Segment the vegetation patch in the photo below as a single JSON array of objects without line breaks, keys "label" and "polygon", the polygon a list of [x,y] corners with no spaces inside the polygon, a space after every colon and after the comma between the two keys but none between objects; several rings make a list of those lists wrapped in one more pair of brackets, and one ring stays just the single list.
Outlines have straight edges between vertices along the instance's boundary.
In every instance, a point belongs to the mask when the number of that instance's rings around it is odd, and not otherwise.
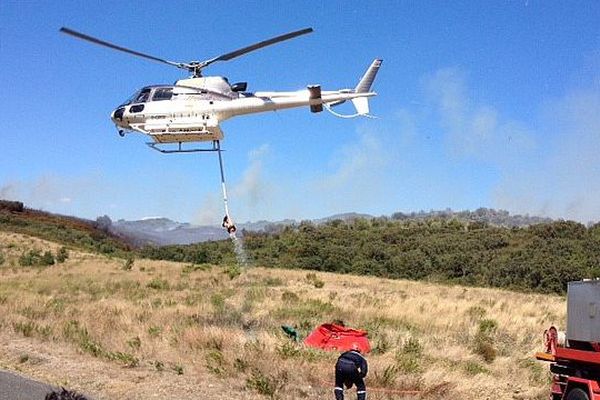
[{"label": "vegetation patch", "polygon": [[339,309],[335,307],[332,303],[322,301],[318,299],[308,299],[299,303],[289,303],[284,307],[278,309],[272,314],[276,319],[284,321],[296,321],[322,319],[326,315],[331,315],[339,313]]},{"label": "vegetation patch", "polygon": [[286,291],[283,292],[281,296],[281,300],[286,303],[295,303],[299,301],[299,297],[296,293],[292,292],[286,290]]},{"label": "vegetation patch", "polygon": [[56,261],[59,263],[64,263],[69,257],[69,253],[66,247],[62,246],[58,251],[56,255]]},{"label": "vegetation patch", "polygon": [[296,342],[286,340],[278,345],[276,349],[278,355],[283,359],[292,359],[301,360],[305,362],[311,363],[328,358],[329,354],[327,352],[317,349],[306,347]]},{"label": "vegetation patch", "polygon": [[318,278],[318,276],[314,273],[308,273],[305,278],[305,280],[316,288],[323,288],[325,284],[322,280]]},{"label": "vegetation patch", "polygon": [[535,360],[531,358],[523,358],[518,361],[519,367],[527,370],[529,375],[529,380],[532,385],[539,385],[548,384],[551,380],[551,376],[548,369],[543,367],[540,363]]},{"label": "vegetation patch", "polygon": [[53,254],[49,251],[45,251],[42,255],[41,250],[33,249],[28,251],[23,252],[19,259],[19,265],[24,266],[47,266],[54,265],[55,261]]},{"label": "vegetation patch", "polygon": [[372,373],[373,377],[373,384],[378,387],[392,387],[396,382],[398,378],[400,369],[398,365],[393,364],[385,366],[382,371],[375,371]]},{"label": "vegetation patch", "polygon": [[79,322],[75,320],[70,320],[63,328],[63,333],[65,337],[78,345],[81,350],[95,357],[102,358],[112,361],[116,361],[128,367],[134,367],[139,365],[139,360],[131,354],[117,351],[115,352],[106,350],[102,345],[102,344],[92,338],[85,327],[81,326]]},{"label": "vegetation patch", "polygon": [[462,364],[462,369],[468,374],[466,375],[474,376],[480,374],[489,374],[490,371],[484,366],[480,364],[481,363],[474,361],[471,360],[467,361]]},{"label": "vegetation patch", "polygon": [[125,261],[122,267],[122,269],[126,271],[130,271],[133,269],[134,265],[134,258],[132,257],[128,257]]},{"label": "vegetation patch", "polygon": [[396,354],[397,367],[403,372],[409,374],[414,374],[422,372],[423,370],[421,363],[422,359],[423,348],[419,340],[413,337],[410,337]]},{"label": "vegetation patch", "polygon": [[195,264],[191,263],[193,264],[188,264],[183,267],[182,272],[186,274],[191,273],[197,271],[209,271],[212,267],[211,265],[206,263]]},{"label": "vegetation patch", "polygon": [[495,340],[495,335],[498,325],[496,321],[492,319],[484,319],[479,322],[477,333],[474,338],[473,349],[474,353],[482,357],[486,362],[490,363],[494,361],[497,355],[497,351],[494,344]]},{"label": "vegetation patch", "polygon": [[237,264],[232,264],[227,266],[224,270],[223,272],[232,280],[241,275],[241,270],[240,266],[236,263]]},{"label": "vegetation patch", "polygon": [[12,325],[15,331],[21,334],[25,337],[31,337],[35,336],[40,337],[46,339],[50,338],[53,332],[51,326],[41,325],[32,321],[26,321],[22,322],[17,322]]},{"label": "vegetation patch", "polygon": [[246,381],[247,387],[259,393],[272,399],[275,398],[279,391],[284,387],[288,380],[288,376],[286,372],[282,372],[274,375],[267,375],[258,369],[254,369]]},{"label": "vegetation patch", "polygon": [[227,371],[225,358],[222,351],[217,349],[215,349],[208,352],[205,357],[207,370],[213,374],[222,376],[226,375]]},{"label": "vegetation patch", "polygon": [[157,278],[153,278],[147,285],[147,287],[152,289],[159,290],[169,290],[170,286],[169,282],[165,279]]}]

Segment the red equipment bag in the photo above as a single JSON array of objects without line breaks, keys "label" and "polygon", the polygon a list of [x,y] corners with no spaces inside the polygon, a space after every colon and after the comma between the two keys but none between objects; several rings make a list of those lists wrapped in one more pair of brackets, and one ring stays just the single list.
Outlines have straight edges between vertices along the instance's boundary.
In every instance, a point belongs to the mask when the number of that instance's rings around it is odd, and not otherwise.
[{"label": "red equipment bag", "polygon": [[311,347],[334,351],[343,351],[352,350],[353,345],[357,345],[362,353],[367,353],[371,351],[371,347],[367,335],[367,331],[350,328],[334,324],[322,324],[313,331],[309,335],[304,341],[304,345]]}]

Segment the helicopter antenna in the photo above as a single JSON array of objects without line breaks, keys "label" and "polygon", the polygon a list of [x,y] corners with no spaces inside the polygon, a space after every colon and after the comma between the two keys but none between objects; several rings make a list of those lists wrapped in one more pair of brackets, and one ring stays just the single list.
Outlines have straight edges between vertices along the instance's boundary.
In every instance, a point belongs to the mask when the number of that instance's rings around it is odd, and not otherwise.
[{"label": "helicopter antenna", "polygon": [[277,36],[248,46],[202,61],[176,62],[164,59],[123,47],[62,26],[59,31],[79,39],[83,40],[115,50],[127,53],[136,56],[165,64],[187,70],[191,73],[193,78],[202,77],[202,69],[218,61],[228,61],[256,50],[309,33],[313,32],[313,28],[307,28]]}]

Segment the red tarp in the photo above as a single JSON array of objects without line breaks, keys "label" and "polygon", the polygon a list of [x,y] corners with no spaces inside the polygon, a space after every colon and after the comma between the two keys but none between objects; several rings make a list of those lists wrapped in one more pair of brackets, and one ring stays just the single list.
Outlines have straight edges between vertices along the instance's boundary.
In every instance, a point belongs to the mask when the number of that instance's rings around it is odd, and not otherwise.
[{"label": "red tarp", "polygon": [[304,344],[310,347],[320,348],[326,350],[333,350],[342,351],[351,350],[353,345],[356,344],[363,354],[370,352],[371,348],[367,335],[367,331],[354,329],[334,324],[323,324],[318,327],[304,340]]}]

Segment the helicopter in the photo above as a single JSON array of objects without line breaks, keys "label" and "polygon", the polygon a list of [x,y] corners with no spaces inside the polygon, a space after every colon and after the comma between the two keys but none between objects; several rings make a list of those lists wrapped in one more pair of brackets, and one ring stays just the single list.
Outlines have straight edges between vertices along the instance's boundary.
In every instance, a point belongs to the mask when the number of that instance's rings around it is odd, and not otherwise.
[{"label": "helicopter", "polygon": [[[126,48],[62,26],[59,32],[105,47],[188,71],[191,76],[176,81],[173,85],[152,85],[143,87],[114,109],[110,116],[120,136],[135,132],[147,135],[154,141],[145,143],[155,150],[165,153],[218,152],[225,212],[222,225],[231,236],[237,230],[229,214],[220,141],[225,137],[220,125],[223,121],[237,116],[300,107],[309,107],[312,113],[319,113],[326,109],[334,115],[345,118],[362,116],[369,117],[369,98],[377,95],[371,88],[381,64],[382,59],[375,59],[354,88],[331,91],[322,91],[320,85],[310,85],[304,90],[289,92],[266,91],[262,92],[247,92],[247,82],[230,83],[225,76],[203,76],[202,71],[215,62],[228,61],[259,49],[313,32],[311,27],[280,35],[203,61],[175,62]],[[357,112],[352,115],[340,115],[330,108],[351,101]],[[187,147],[192,143],[210,142],[211,147]]]}]

